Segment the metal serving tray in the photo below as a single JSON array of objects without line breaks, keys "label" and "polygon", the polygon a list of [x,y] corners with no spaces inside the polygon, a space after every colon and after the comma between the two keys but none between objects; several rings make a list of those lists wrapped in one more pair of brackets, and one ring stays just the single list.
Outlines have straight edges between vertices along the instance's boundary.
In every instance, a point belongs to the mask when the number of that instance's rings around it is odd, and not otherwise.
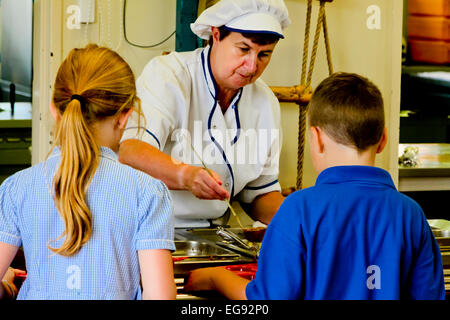
[{"label": "metal serving tray", "polygon": [[[198,228],[196,229],[189,229],[188,232],[194,236],[203,238],[213,242],[215,242],[223,240],[223,238],[217,234],[217,228]],[[228,230],[232,232],[238,236],[242,239],[246,239],[245,238],[244,234],[241,228],[226,228],[226,230]]]},{"label": "metal serving tray", "polygon": [[195,241],[175,241],[176,251],[172,253],[172,256],[177,257],[192,257],[199,258],[222,257],[234,257],[238,256],[236,253],[214,245],[207,242]]}]

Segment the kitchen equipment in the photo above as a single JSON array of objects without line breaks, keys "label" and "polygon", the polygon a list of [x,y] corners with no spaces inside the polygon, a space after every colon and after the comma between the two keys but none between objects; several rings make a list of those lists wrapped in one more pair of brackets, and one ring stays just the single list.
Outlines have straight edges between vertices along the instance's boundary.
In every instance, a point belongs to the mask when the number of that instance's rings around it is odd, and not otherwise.
[{"label": "kitchen equipment", "polygon": [[225,239],[230,240],[235,242],[239,245],[246,249],[251,250],[255,248],[246,243],[234,233],[232,231],[224,229],[223,227],[219,226],[218,227],[216,233],[221,236]]},{"label": "kitchen equipment", "polygon": [[225,249],[213,245],[206,242],[194,241],[175,241],[176,251],[171,255],[176,258],[182,257],[193,258],[203,258],[226,257],[235,257],[238,255]]},{"label": "kitchen equipment", "polygon": [[237,251],[247,256],[257,259],[259,255],[259,250],[253,245],[244,241],[232,231],[223,228],[220,225],[217,229],[216,233],[222,237],[227,242],[219,241],[215,243],[218,245],[233,250]]},{"label": "kitchen equipment", "polygon": [[250,258],[254,261],[256,261],[259,255],[259,251],[256,249],[247,249],[233,243],[227,242],[220,242],[220,241],[216,243],[217,245],[233,251],[235,251],[239,253],[244,256],[246,256]]},{"label": "kitchen equipment", "polygon": [[[217,234],[217,228],[194,228],[190,229],[178,228],[175,231],[175,241],[176,251],[173,252],[174,272],[177,290],[177,300],[185,300],[224,299],[221,295],[212,291],[191,293],[184,291],[184,286],[189,276],[190,272],[198,268],[231,266],[232,271],[245,278],[251,280],[254,275],[256,266],[249,266],[249,264],[255,263],[255,255],[254,251],[246,250],[239,246],[228,244],[224,241],[224,245],[216,244],[223,238]],[[239,228],[226,228],[231,231],[238,237],[243,238],[243,231]],[[232,241],[230,236],[227,241]]]},{"label": "kitchen equipment", "polygon": [[[213,176],[211,172],[204,162],[202,158],[195,149],[191,141],[191,147],[194,152],[199,160],[201,161],[203,167],[212,178]],[[236,219],[241,228],[243,228],[243,226],[238,216],[235,211],[231,205],[229,201],[229,199],[225,199],[226,202],[229,209],[233,215]]]},{"label": "kitchen equipment", "polygon": [[199,268],[209,267],[252,262],[247,256],[244,256],[235,251],[225,247],[218,246],[214,242],[193,236],[191,239],[187,238],[186,240],[175,240],[176,251],[172,253],[172,257],[174,268],[174,273],[176,277],[183,278],[187,277],[192,270]]}]

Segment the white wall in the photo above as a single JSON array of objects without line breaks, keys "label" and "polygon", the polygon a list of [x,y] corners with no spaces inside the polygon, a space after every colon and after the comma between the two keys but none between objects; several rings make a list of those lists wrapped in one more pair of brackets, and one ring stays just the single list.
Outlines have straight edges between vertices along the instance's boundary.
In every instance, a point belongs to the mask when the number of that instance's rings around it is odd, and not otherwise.
[{"label": "white wall", "polygon": [[[367,77],[379,86],[385,100],[386,120],[389,137],[389,143],[384,152],[378,157],[377,165],[389,171],[396,182],[398,177],[397,154],[400,100],[402,12],[402,0],[338,0],[331,3],[326,4],[327,19],[334,71],[356,72]],[[301,66],[307,4],[307,0],[285,0],[292,22],[286,32],[286,38],[280,42],[269,66],[262,78],[270,85],[283,86],[289,86],[300,83]],[[295,104],[282,104],[283,133],[284,137],[282,154],[281,158],[280,181],[283,187],[294,186],[296,181],[298,115],[298,109]],[[321,33],[320,44],[316,60],[312,82],[313,88],[328,75],[323,34]],[[369,15],[365,12],[370,5],[378,5],[381,11],[381,30],[370,30],[365,26]],[[305,151],[303,187],[314,185],[316,177],[310,158],[309,147]],[[311,36],[310,50],[318,14],[319,1],[313,1],[313,12],[311,26]]]},{"label": "white wall", "polygon": [[[390,171],[396,182],[398,177],[397,162],[397,154],[399,119],[401,63],[402,5],[402,0],[338,0],[327,4],[327,17],[334,67],[335,71],[357,72],[369,78],[379,86],[385,99],[386,117],[390,140],[388,145],[376,164]],[[149,60],[165,51],[173,51],[175,47],[174,37],[163,45],[152,49],[141,49],[133,47],[123,40],[122,18],[122,8],[123,0],[96,0],[96,19],[93,25],[82,26],[80,30],[69,30],[66,25],[66,19],[70,16],[66,12],[67,6],[79,3],[75,0],[52,1],[48,0],[34,0],[38,3],[46,3],[60,16],[59,20],[54,17],[45,23],[49,23],[52,28],[48,28],[54,40],[50,45],[55,51],[50,63],[56,66],[73,47],[83,46],[89,42],[94,42],[111,47],[120,53],[129,63],[137,76]],[[292,22],[286,33],[286,39],[282,40],[277,47],[270,65],[262,77],[269,85],[288,86],[299,84],[307,0],[285,0]],[[157,43],[175,30],[176,0],[128,0],[127,33],[130,40],[143,44]],[[280,181],[283,187],[294,186],[296,182],[298,110],[296,104],[282,104],[283,144],[280,173]],[[322,33],[312,84],[313,88],[328,74]],[[381,11],[381,30],[368,30],[365,23],[369,16],[365,10],[371,5],[378,5]],[[312,186],[316,178],[307,148],[305,156],[304,173],[304,186]],[[33,163],[43,159],[47,146],[42,146],[33,155]],[[314,33],[319,1],[314,1],[313,16],[311,30]],[[42,98],[39,107],[41,113],[45,113],[47,106]],[[41,143],[45,140],[46,130],[41,124]],[[37,87],[45,88],[52,84],[36,83]],[[56,71],[54,67],[49,71],[53,73],[52,82]],[[44,116],[42,121],[51,121]],[[35,81],[43,81],[35,76]],[[39,58],[35,52],[35,61]]]},{"label": "white wall", "polygon": [[[119,53],[130,65],[137,77],[145,65],[151,58],[160,55],[164,51],[175,51],[175,36],[171,37],[167,42],[154,48],[144,49],[134,47],[126,42],[124,38],[123,21],[123,0],[96,0],[96,12],[94,25],[82,25],[80,30],[69,30],[65,25],[62,30],[62,54],[63,58],[74,47],[82,47],[91,42],[110,47]],[[169,36],[176,29],[176,0],[128,0],[126,11],[126,29],[127,37],[130,42],[145,46],[157,43]],[[72,4],[78,4],[77,0],[63,0],[63,10]],[[70,14],[63,12],[66,19]]]}]

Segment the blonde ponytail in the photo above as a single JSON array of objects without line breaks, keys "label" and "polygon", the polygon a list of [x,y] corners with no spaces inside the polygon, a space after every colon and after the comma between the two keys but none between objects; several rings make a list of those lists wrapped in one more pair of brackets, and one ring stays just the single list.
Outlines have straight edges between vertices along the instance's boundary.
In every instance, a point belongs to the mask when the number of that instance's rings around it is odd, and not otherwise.
[{"label": "blonde ponytail", "polygon": [[59,68],[55,82],[53,96],[53,102],[61,117],[57,124],[55,139],[55,145],[60,147],[61,155],[61,162],[53,178],[54,202],[64,222],[65,230],[57,240],[64,238],[63,244],[59,248],[47,247],[55,253],[64,256],[71,256],[77,253],[92,235],[93,215],[86,201],[86,193],[99,164],[99,147],[90,128],[95,122],[115,115],[121,112],[125,112],[134,107],[141,117],[140,101],[136,94],[135,80],[133,72],[127,63],[116,53],[110,49],[89,44],[85,49],[73,49]]},{"label": "blonde ponytail", "polygon": [[57,145],[59,145],[61,150],[61,161],[60,166],[54,177],[53,182],[55,192],[54,197],[55,204],[59,212],[63,212],[63,218],[65,226],[65,231],[58,239],[65,236],[65,240],[61,247],[56,249],[49,247],[53,252],[65,256],[70,256],[76,253],[89,239],[92,233],[92,218],[90,210],[85,199],[87,189],[98,165],[98,156],[99,150],[95,140],[86,123],[83,117],[81,103],[75,99],[68,104],[64,113],[58,125],[56,135],[58,138]]}]

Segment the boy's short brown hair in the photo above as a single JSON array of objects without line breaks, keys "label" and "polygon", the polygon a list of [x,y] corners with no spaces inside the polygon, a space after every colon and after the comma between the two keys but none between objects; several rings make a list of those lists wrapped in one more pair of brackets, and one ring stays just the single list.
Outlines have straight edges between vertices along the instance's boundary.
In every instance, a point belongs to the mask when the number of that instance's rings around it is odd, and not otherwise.
[{"label": "boy's short brown hair", "polygon": [[377,86],[367,79],[359,75],[352,73],[335,73],[321,82],[314,92],[309,105],[308,110],[309,125],[319,127],[326,132],[326,134],[336,142],[344,145],[356,147],[358,151],[364,151],[369,147],[375,145],[380,141],[385,127],[383,98],[380,91]]}]

